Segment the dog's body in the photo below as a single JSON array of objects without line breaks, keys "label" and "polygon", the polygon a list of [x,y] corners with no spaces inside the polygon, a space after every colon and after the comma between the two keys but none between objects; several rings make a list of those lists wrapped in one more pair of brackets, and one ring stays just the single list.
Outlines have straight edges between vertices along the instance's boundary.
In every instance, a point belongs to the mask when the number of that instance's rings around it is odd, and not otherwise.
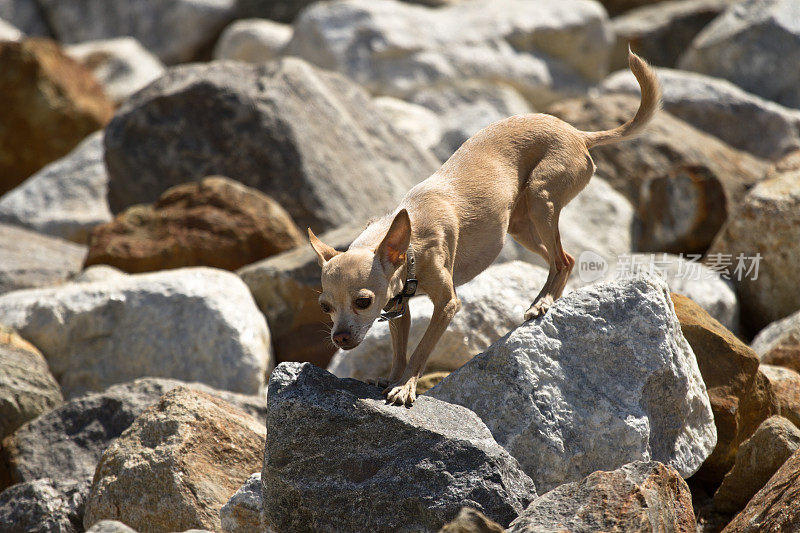
[{"label": "dog's body", "polygon": [[490,125],[465,142],[441,168],[429,178],[410,189],[395,212],[371,223],[345,253],[337,252],[317,239],[309,229],[310,239],[323,268],[321,306],[334,317],[333,342],[345,350],[358,345],[383,308],[402,290],[407,274],[407,250],[412,248],[420,291],[428,295],[434,305],[433,317],[422,339],[406,364],[406,351],[410,320],[409,312],[389,322],[395,356],[385,393],[389,402],[410,405],[415,399],[416,383],[435,344],[461,305],[454,288],[476,276],[493,262],[501,250],[507,232],[522,245],[546,258],[550,267],[546,283],[525,314],[525,321],[542,315],[561,294],[576,260],[561,248],[558,224],[560,210],[585,187],[596,169],[587,149],[593,146],[615,142],[631,136],[642,128],[658,108],[661,92],[653,71],[637,56],[631,53],[628,61],[642,89],[642,100],[635,118],[615,129],[601,132],[583,132],[550,115],[534,114],[515,116]]}]

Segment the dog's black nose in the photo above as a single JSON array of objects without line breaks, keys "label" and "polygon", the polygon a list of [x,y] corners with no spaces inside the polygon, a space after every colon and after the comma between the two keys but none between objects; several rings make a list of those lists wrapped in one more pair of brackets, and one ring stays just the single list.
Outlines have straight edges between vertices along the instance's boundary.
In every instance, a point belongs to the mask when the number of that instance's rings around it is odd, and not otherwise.
[{"label": "dog's black nose", "polygon": [[348,347],[352,340],[351,334],[343,330],[338,332],[334,333],[332,337],[333,341],[337,346],[342,347]]}]

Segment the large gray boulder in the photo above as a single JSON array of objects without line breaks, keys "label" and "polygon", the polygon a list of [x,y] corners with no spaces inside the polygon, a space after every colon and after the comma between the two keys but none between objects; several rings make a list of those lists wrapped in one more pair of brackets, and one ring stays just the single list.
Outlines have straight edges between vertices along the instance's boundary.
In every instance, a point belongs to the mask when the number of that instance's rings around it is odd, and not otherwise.
[{"label": "large gray boulder", "polygon": [[439,165],[434,156],[406,139],[379,115],[368,94],[341,75],[322,71],[297,58],[287,58],[263,65],[250,65],[238,62],[217,62],[176,67],[127,102],[107,127],[105,141],[109,180],[109,203],[115,213],[133,204],[154,202],[169,187],[211,175],[224,175],[265,192],[278,201],[301,227],[310,226],[317,232],[347,223],[363,223],[369,217],[391,210],[410,187],[428,176]]},{"label": "large gray boulder", "polygon": [[107,201],[108,177],[104,161],[103,132],[96,132],[85,139],[68,155],[48,165],[0,198],[0,222],[25,227],[40,233],[62,238],[86,245],[89,233],[94,226],[110,221],[112,217]]},{"label": "large gray boulder", "polygon": [[389,0],[349,0],[342,2],[321,2],[302,12],[295,23],[294,35],[285,52],[302,57],[322,67],[344,73],[374,93],[403,97],[419,88],[459,79],[501,80],[514,86],[538,105],[564,94],[583,92],[589,83],[605,76],[612,37],[606,13],[600,4],[592,0],[567,0],[557,3],[539,0],[496,0],[492,2],[464,2],[435,9]]},{"label": "large gray boulder", "polygon": [[16,27],[8,22],[0,18],[0,40],[7,41],[19,41],[25,38],[24,33]]},{"label": "large gray boulder", "polygon": [[746,0],[732,5],[700,33],[680,61],[680,68],[726,79],[752,93],[793,108],[800,108],[800,73],[798,69],[785,67],[800,63],[800,4],[795,0]]},{"label": "large gray boulder", "polygon": [[[670,113],[699,129],[717,137],[735,148],[749,152],[758,157],[776,160],[800,145],[800,111],[785,107],[745,91],[728,81],[697,73],[656,67],[656,74],[662,84],[664,109]],[[621,92],[639,95],[639,85],[629,70],[614,72],[600,84],[600,92]]]},{"label": "large gray boulder", "polygon": [[103,282],[68,284],[62,287],[20,291],[0,296],[0,321],[17,330],[43,352],[66,397],[104,389],[110,385],[146,376],[174,378],[186,381],[199,381],[218,388],[253,394],[263,390],[266,373],[272,365],[269,331],[246,286],[233,273],[207,268],[188,268],[121,277]]},{"label": "large gray boulder", "polygon": [[573,482],[562,485],[534,500],[509,528],[508,533],[545,533],[591,531],[686,532],[695,530],[696,526],[692,503],[692,496],[686,483],[674,469],[654,461],[638,461],[627,464],[616,470],[595,472],[579,482]]},{"label": "large gray boulder", "polygon": [[196,57],[198,53],[212,44],[222,29],[235,15],[236,0],[141,0],[134,2],[123,0],[39,0],[40,5],[57,39],[63,43],[74,43],[125,36],[135,37],[149,50],[168,64],[188,61]]},{"label": "large gray boulder", "polygon": [[80,271],[86,252],[86,247],[59,238],[47,236],[12,225],[0,224],[0,248],[2,255],[0,262],[0,295],[17,290],[58,285]]},{"label": "large gray boulder", "polygon": [[435,531],[456,515],[463,504],[474,507],[505,526],[536,496],[533,482],[520,470],[517,462],[495,442],[485,425],[468,409],[423,396],[409,409],[387,405],[378,388],[352,379],[340,379],[308,363],[283,363],[273,372],[268,393],[267,438],[262,475],[266,522],[277,531]]},{"label": "large gray boulder", "polygon": [[144,378],[131,382],[109,387],[106,391],[76,398],[26,423],[3,442],[2,461],[8,465],[12,483],[21,483],[56,475],[63,481],[86,482],[85,492],[88,488],[102,454],[133,422],[137,417],[166,393],[180,386],[184,386],[214,395],[258,419],[263,425],[266,413],[263,398],[216,390],[201,384],[156,378]]},{"label": "large gray boulder", "polygon": [[641,276],[588,286],[560,298],[543,318],[523,324],[426,393],[435,398],[468,407],[484,420],[497,441],[513,455],[542,491],[579,479],[598,469],[614,469],[635,460],[656,460],[673,467],[685,478],[694,473],[714,449],[717,435],[708,396],[691,347],[682,335],[666,283],[657,276]]},{"label": "large gray boulder", "polygon": [[4,533],[78,533],[83,531],[82,518],[85,496],[90,481],[77,482],[57,480],[58,470],[52,473],[53,478],[44,478],[17,484],[0,493],[0,522]]},{"label": "large gray boulder", "polygon": [[[463,307],[455,316],[430,355],[427,366],[428,371],[455,370],[521,323],[525,311],[546,281],[548,272],[543,268],[519,261],[513,261],[492,266],[471,281],[457,288],[457,292]],[[360,345],[349,351],[338,351],[327,369],[339,377],[349,377],[364,380],[389,377],[392,359],[392,342],[387,322],[376,322],[369,331]],[[433,305],[426,296],[411,299],[410,308],[412,320],[408,346],[413,349],[422,337],[433,315]]]}]

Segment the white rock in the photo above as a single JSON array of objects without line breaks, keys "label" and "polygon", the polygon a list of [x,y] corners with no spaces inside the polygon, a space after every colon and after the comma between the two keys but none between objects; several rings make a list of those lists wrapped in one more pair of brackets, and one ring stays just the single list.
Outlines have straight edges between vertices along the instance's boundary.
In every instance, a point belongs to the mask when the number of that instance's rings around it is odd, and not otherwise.
[{"label": "white rock", "polygon": [[732,5],[703,30],[695,39],[679,63],[680,68],[700,72],[712,76],[726,79],[750,92],[793,108],[800,108],[800,69],[785,67],[800,63],[800,3],[796,0],[746,0]]},{"label": "white rock", "polygon": [[127,0],[39,0],[40,5],[58,40],[63,43],[81,43],[87,41],[125,36],[135,37],[149,50],[167,64],[189,61],[203,48],[211,45],[218,34],[235,15],[236,0],[140,0],[132,2]]},{"label": "white rock", "polygon": [[393,97],[383,96],[373,99],[374,104],[389,122],[410,140],[425,149],[433,150],[439,143],[442,137],[443,131],[442,123],[437,115],[425,107],[404,101]]},{"label": "white rock", "polygon": [[108,177],[103,157],[103,132],[99,131],[89,136],[66,156],[46,166],[14,189],[0,197],[0,222],[22,226],[44,234],[59,237],[83,244],[87,242],[89,233],[94,226],[110,221],[112,217],[106,197],[108,186]]},{"label": "white rock", "polygon": [[128,276],[129,275],[125,272],[112,266],[99,264],[90,266],[69,280],[75,283],[88,283],[100,281],[108,281]]},{"label": "white rock", "polygon": [[266,375],[272,364],[269,331],[247,288],[235,274],[208,268],[187,268],[124,277],[91,283],[70,284],[59,288],[17,291],[0,297],[0,322],[12,327],[42,351],[67,397],[104,389],[110,385],[146,376],[174,378],[186,381],[197,381],[217,388],[251,394],[261,393]]},{"label": "white rock", "polygon": [[[547,279],[547,271],[542,268],[516,261],[492,266],[474,279],[456,289],[463,306],[455,316],[432,352],[427,365],[428,370],[453,370],[461,366],[520,323],[524,313]],[[327,369],[339,377],[353,377],[362,380],[387,377],[391,367],[392,354],[391,339],[388,326],[385,322],[376,322],[358,347],[348,351],[338,351]],[[410,302],[412,321],[409,339],[409,353],[416,347],[430,321],[434,307],[426,297],[417,297]]]},{"label": "white rock", "polygon": [[265,19],[246,19],[236,21],[226,27],[215,46],[213,54],[215,59],[222,59],[237,60],[252,63],[258,63],[270,60],[280,56],[284,47],[291,40],[293,31],[291,26]]},{"label": "white rock", "polygon": [[23,32],[16,27],[10,23],[0,18],[0,41],[17,41],[22,40],[25,36]]},{"label": "white rock", "polygon": [[442,121],[444,130],[440,142],[433,150],[441,160],[446,160],[470,137],[489,124],[506,118],[512,115],[531,113],[533,109],[523,96],[511,86],[502,82],[481,80],[470,80],[460,81],[456,80],[450,83],[423,88],[408,96],[409,101],[422,105],[437,114]]},{"label": "white rock", "polygon": [[517,459],[542,493],[570,481],[577,481],[595,470],[611,470],[636,460],[656,460],[672,466],[685,478],[693,474],[713,451],[717,437],[709,399],[691,348],[681,332],[666,283],[658,277],[636,277],[582,288],[558,300],[543,318],[525,323],[452,374],[425,394],[470,408],[482,418],[497,441]]},{"label": "white rock", "polygon": [[[696,73],[656,67],[656,74],[662,84],[664,109],[697,128],[719,138],[734,147],[762,158],[777,159],[800,146],[800,111],[788,108],[746,92],[728,81]],[[605,93],[620,92],[639,95],[639,87],[632,74],[626,70],[613,73],[603,81],[598,90]]]},{"label": "white rock", "polygon": [[139,41],[132,37],[121,37],[119,38],[85,42],[66,47],[67,54],[86,65],[90,69],[109,97],[117,104],[124,102],[127,98],[162,75],[164,71],[164,66],[160,60],[144,48]]},{"label": "white rock", "polygon": [[295,34],[286,49],[287,53],[300,56],[324,68],[343,72],[374,93],[401,97],[419,88],[446,81],[468,79],[501,80],[515,86],[538,106],[562,95],[583,92],[590,80],[600,79],[606,73],[612,36],[604,8],[593,0],[563,0],[559,2],[517,0],[471,1],[435,9],[388,0],[350,0],[341,2],[320,2],[302,12],[295,23]]},{"label": "white rock", "polygon": [[225,533],[248,533],[262,529],[261,515],[263,510],[263,505],[261,481],[261,471],[251,475],[245,483],[220,510],[221,529]]}]

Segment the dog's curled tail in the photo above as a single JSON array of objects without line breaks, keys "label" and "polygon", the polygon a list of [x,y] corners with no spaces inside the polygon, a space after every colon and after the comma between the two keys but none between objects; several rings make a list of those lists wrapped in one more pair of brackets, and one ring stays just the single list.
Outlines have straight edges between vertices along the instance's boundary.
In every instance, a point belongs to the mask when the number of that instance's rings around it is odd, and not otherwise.
[{"label": "dog's curled tail", "polygon": [[588,148],[599,145],[614,143],[638,134],[643,127],[649,122],[661,105],[661,87],[653,70],[643,59],[631,51],[629,46],[628,60],[630,69],[636,78],[641,90],[641,102],[636,114],[632,119],[618,127],[610,130],[594,132],[584,132],[585,141]]}]

